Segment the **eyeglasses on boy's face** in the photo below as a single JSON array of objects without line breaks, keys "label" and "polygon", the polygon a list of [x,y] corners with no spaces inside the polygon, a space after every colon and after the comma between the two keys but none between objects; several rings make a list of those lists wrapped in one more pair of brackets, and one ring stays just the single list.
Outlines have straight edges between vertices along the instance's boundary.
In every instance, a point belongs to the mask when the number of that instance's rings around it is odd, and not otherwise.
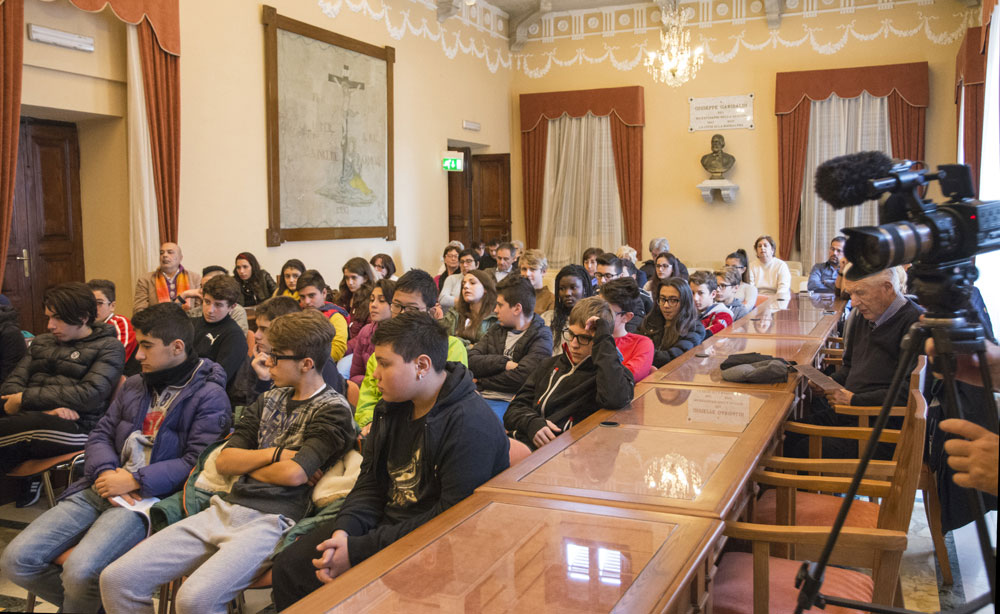
[{"label": "eyeglasses on boy's face", "polygon": [[264,353],[265,361],[265,365],[271,367],[276,367],[281,360],[301,360],[305,358],[305,356],[297,355],[280,355],[272,352]]},{"label": "eyeglasses on boy's face", "polygon": [[658,297],[656,302],[660,305],[666,304],[672,306],[679,304],[680,300],[678,297]]},{"label": "eyeglasses on boy's face", "polygon": [[393,301],[390,307],[391,312],[395,315],[398,315],[404,313],[417,313],[423,310],[419,306],[413,305],[404,305],[395,301]]},{"label": "eyeglasses on boy's face", "polygon": [[589,345],[593,342],[594,338],[592,335],[582,334],[576,334],[569,330],[565,330],[563,333],[563,338],[567,343],[571,343],[575,339],[581,346],[585,346]]}]

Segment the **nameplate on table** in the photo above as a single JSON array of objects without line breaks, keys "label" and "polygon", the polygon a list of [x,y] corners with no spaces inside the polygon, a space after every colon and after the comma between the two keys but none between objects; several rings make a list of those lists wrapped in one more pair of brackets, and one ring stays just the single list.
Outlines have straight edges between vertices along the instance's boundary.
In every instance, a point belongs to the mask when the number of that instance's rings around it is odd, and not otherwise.
[{"label": "nameplate on table", "polygon": [[687,402],[688,414],[688,422],[703,422],[746,425],[750,420],[750,394],[705,390],[692,390]]}]

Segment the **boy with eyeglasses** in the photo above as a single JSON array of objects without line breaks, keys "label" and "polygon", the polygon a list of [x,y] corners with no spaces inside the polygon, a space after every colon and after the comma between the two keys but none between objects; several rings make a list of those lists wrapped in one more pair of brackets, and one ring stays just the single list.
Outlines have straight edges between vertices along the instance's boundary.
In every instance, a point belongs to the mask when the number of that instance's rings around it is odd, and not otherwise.
[{"label": "boy with eyeglasses", "polygon": [[504,425],[510,435],[534,450],[552,441],[556,436],[600,409],[620,409],[628,405],[633,397],[634,379],[632,373],[624,366],[612,335],[614,320],[609,304],[601,297],[589,297],[579,301],[570,312],[567,329],[563,335],[563,353],[542,363],[527,380],[512,400],[504,416]]},{"label": "boy with eyeglasses", "polygon": [[612,280],[606,283],[600,289],[601,297],[607,301],[613,316],[613,336],[615,344],[622,357],[623,364],[631,372],[636,384],[651,373],[653,369],[654,345],[648,337],[628,331],[628,326],[636,317],[636,312],[642,308],[638,285],[634,279],[629,277]]},{"label": "boy with eyeglasses", "polygon": [[[417,269],[412,269],[398,279],[391,304],[391,315],[393,319],[403,313],[428,312],[437,305],[438,289],[433,279],[427,272]],[[374,352],[366,364],[365,376],[360,387],[359,397],[354,417],[362,431],[362,435],[368,435],[375,406],[382,396],[374,375],[377,364]],[[448,345],[447,360],[451,362],[460,362],[464,365],[468,365],[468,356],[464,343],[458,337],[448,336]]]},{"label": "boy with eyeglasses", "polygon": [[211,497],[209,508],[179,521],[147,538],[105,569],[100,578],[101,597],[108,614],[153,612],[152,593],[159,586],[186,575],[175,599],[178,613],[221,613],[267,566],[277,544],[288,530],[304,516],[311,504],[312,487],[325,470],[352,448],[356,436],[349,404],[323,381],[319,371],[328,360],[334,329],[327,319],[313,309],[276,318],[266,335],[271,348],[267,361],[275,387],[244,410],[234,432],[215,459],[218,473],[237,479],[228,493]]}]

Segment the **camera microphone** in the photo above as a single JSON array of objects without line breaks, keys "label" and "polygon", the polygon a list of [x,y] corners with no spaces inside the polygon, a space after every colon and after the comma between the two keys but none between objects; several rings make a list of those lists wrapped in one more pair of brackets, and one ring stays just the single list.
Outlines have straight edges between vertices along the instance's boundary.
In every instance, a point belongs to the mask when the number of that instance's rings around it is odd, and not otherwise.
[{"label": "camera microphone", "polygon": [[887,176],[895,169],[894,161],[882,152],[868,151],[836,157],[825,162],[817,167],[814,184],[816,194],[836,210],[858,205],[878,197],[879,192],[873,189],[870,182]]}]

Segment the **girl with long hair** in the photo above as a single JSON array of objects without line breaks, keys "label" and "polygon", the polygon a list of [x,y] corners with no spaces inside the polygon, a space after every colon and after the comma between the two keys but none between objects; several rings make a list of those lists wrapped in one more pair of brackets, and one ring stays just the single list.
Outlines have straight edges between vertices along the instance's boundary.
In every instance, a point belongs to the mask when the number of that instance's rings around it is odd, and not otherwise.
[{"label": "girl with long hair", "polygon": [[297,302],[300,298],[296,289],[298,278],[307,270],[302,261],[297,259],[290,259],[282,265],[280,276],[276,288],[274,292],[274,296],[288,296],[294,298]]},{"label": "girl with long hair", "polygon": [[380,253],[373,256],[369,261],[375,273],[379,278],[388,279],[394,281],[397,279],[396,274],[396,266],[392,258],[388,254]]},{"label": "girl with long hair", "polygon": [[453,309],[448,312],[441,321],[449,335],[461,338],[467,347],[476,343],[497,319],[494,310],[496,305],[497,291],[493,276],[481,270],[472,270],[464,273],[461,293]]},{"label": "girl with long hair", "polygon": [[702,342],[706,336],[706,332],[694,303],[688,280],[678,277],[671,277],[661,282],[656,295],[657,308],[647,315],[640,328],[640,333],[650,338],[653,342],[655,350],[653,362],[654,367],[659,368]]},{"label": "girl with long hair", "polygon": [[662,252],[655,257],[654,262],[654,266],[655,276],[647,281],[643,289],[655,297],[658,288],[662,282],[671,277],[680,277],[684,279],[689,279],[685,269],[682,271],[677,259],[671,252]]},{"label": "girl with long hair", "polygon": [[360,386],[364,378],[367,363],[374,350],[372,336],[377,328],[379,323],[391,317],[391,305],[394,293],[396,282],[389,279],[380,279],[375,281],[369,296],[369,323],[364,326],[357,335],[348,341],[348,350],[353,356],[348,378]]},{"label": "girl with long hair", "polygon": [[[355,257],[348,260],[342,268],[343,277],[340,283],[336,303],[350,313],[350,323],[348,333],[348,340],[357,335],[360,331],[369,321],[369,296],[376,280],[375,274],[370,265],[364,258]],[[347,352],[352,352],[349,345]]]},{"label": "girl with long hair", "polygon": [[236,256],[233,274],[241,289],[241,299],[239,303],[244,306],[254,306],[272,296],[276,288],[276,283],[272,276],[265,270],[261,269],[257,259],[252,253],[242,252]]}]

